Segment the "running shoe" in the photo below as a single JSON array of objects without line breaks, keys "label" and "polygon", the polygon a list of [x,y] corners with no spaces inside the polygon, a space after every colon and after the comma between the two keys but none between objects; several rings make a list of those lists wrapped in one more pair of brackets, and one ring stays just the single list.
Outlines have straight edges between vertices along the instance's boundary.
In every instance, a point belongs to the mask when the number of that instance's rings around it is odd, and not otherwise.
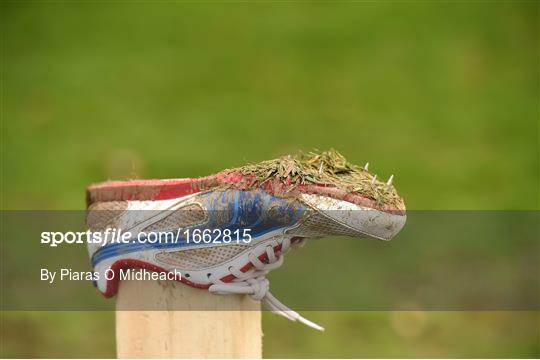
[{"label": "running shoe", "polygon": [[166,274],[174,274],[174,279],[193,287],[207,290],[215,294],[244,294],[261,301],[272,311],[294,321],[299,321],[318,330],[323,328],[304,318],[281,303],[269,291],[268,272],[281,266],[288,249],[305,244],[307,239],[341,235],[351,237],[390,240],[402,229],[406,221],[405,204],[393,186],[393,176],[383,182],[369,172],[368,163],[363,167],[354,166],[335,150],[289,156],[224,171],[207,177],[189,179],[110,181],[90,186],[87,191],[87,225],[91,231],[103,233],[118,228],[133,235],[123,241],[110,240],[103,243],[89,243],[88,248],[93,268],[99,275],[96,285],[106,298],[116,295],[121,269],[138,268]]}]

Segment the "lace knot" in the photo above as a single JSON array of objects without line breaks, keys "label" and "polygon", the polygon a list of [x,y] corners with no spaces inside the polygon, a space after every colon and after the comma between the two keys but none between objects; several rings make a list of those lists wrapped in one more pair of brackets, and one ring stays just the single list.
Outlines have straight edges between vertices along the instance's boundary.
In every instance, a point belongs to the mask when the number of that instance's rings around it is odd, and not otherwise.
[{"label": "lace knot", "polygon": [[[277,300],[269,291],[270,286],[269,281],[265,276],[268,272],[280,266],[283,262],[283,256],[289,248],[291,244],[289,237],[278,240],[274,240],[271,245],[266,246],[266,254],[267,262],[262,262],[255,254],[250,254],[249,258],[253,268],[246,272],[243,272],[233,266],[229,267],[229,272],[237,278],[229,283],[224,283],[219,281],[208,288],[210,292],[216,294],[244,294],[248,295],[253,299],[261,302],[272,312],[282,316],[292,321],[299,321],[317,330],[324,331],[324,328],[306,319]],[[280,247],[279,252],[274,251],[276,247]]]},{"label": "lace knot", "polygon": [[253,299],[258,301],[263,299],[265,297],[269,290],[269,281],[264,277],[260,277],[262,278],[252,279],[247,279],[246,282],[248,282],[253,292],[250,296]]}]

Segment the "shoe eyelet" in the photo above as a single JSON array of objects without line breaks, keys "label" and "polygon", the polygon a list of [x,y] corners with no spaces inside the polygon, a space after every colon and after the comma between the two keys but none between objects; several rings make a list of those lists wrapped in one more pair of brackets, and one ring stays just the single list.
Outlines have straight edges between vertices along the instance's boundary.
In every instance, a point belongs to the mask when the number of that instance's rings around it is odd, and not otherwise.
[{"label": "shoe eyelet", "polygon": [[184,277],[189,278],[190,276],[190,274],[189,273],[185,273],[184,276]]}]

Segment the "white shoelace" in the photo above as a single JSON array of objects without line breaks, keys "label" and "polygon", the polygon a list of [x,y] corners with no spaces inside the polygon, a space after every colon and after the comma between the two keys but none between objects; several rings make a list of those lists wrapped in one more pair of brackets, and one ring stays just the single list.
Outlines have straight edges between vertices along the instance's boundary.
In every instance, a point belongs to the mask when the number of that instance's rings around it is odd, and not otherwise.
[{"label": "white shoelace", "polygon": [[[249,295],[252,299],[261,301],[271,312],[282,316],[292,321],[298,321],[310,327],[323,332],[324,328],[308,320],[289,308],[283,304],[270,293],[269,288],[269,281],[265,277],[268,272],[282,265],[284,259],[283,255],[287,252],[291,245],[289,238],[284,238],[280,240],[274,240],[273,244],[269,244],[266,248],[266,252],[268,260],[267,263],[263,263],[253,253],[249,254],[249,258],[254,267],[244,273],[232,265],[228,270],[237,278],[229,283],[219,282],[210,286],[209,290],[211,293],[224,295],[229,294],[244,294]],[[276,254],[274,248],[281,243],[281,250]]]}]

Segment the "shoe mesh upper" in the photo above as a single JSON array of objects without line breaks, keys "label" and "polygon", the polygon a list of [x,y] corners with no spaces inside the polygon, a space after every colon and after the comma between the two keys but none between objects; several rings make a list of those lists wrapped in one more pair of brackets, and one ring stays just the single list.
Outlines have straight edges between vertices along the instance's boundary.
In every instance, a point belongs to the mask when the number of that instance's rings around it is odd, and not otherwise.
[{"label": "shoe mesh upper", "polygon": [[110,201],[97,203],[91,205],[87,212],[86,223],[88,228],[92,231],[96,232],[105,230],[112,222],[127,210],[128,206],[128,201]]},{"label": "shoe mesh upper", "polygon": [[335,235],[352,236],[354,237],[363,236],[361,232],[341,224],[319,212],[312,211],[312,214],[300,222],[299,226],[288,231],[286,234],[304,237],[318,237]]},{"label": "shoe mesh upper", "polygon": [[216,247],[193,249],[170,252],[163,252],[156,254],[155,258],[159,261],[183,269],[194,270],[198,270],[214,266],[228,261],[245,250],[250,247],[250,245],[244,244],[233,244]]},{"label": "shoe mesh upper", "polygon": [[168,211],[171,213],[158,222],[154,223],[143,229],[144,232],[157,231],[163,231],[174,230],[202,223],[206,220],[206,211],[198,204],[190,204],[173,211]]},{"label": "shoe mesh upper", "polygon": [[[211,267],[227,262],[250,247],[250,244],[237,244],[233,244],[194,249],[170,251],[163,251],[155,255],[155,261],[185,270],[199,270]],[[287,235],[308,238],[320,237],[329,235],[362,236],[362,233],[339,223],[325,215],[316,211],[310,211],[310,214],[302,219],[297,227],[286,232]],[[167,231],[203,223],[207,218],[206,211],[198,204],[190,204],[173,211],[162,219],[144,228],[144,232],[157,231]],[[114,222],[121,214],[127,212],[128,201],[111,201],[94,204],[88,213],[87,224],[94,231],[103,230]]]}]

